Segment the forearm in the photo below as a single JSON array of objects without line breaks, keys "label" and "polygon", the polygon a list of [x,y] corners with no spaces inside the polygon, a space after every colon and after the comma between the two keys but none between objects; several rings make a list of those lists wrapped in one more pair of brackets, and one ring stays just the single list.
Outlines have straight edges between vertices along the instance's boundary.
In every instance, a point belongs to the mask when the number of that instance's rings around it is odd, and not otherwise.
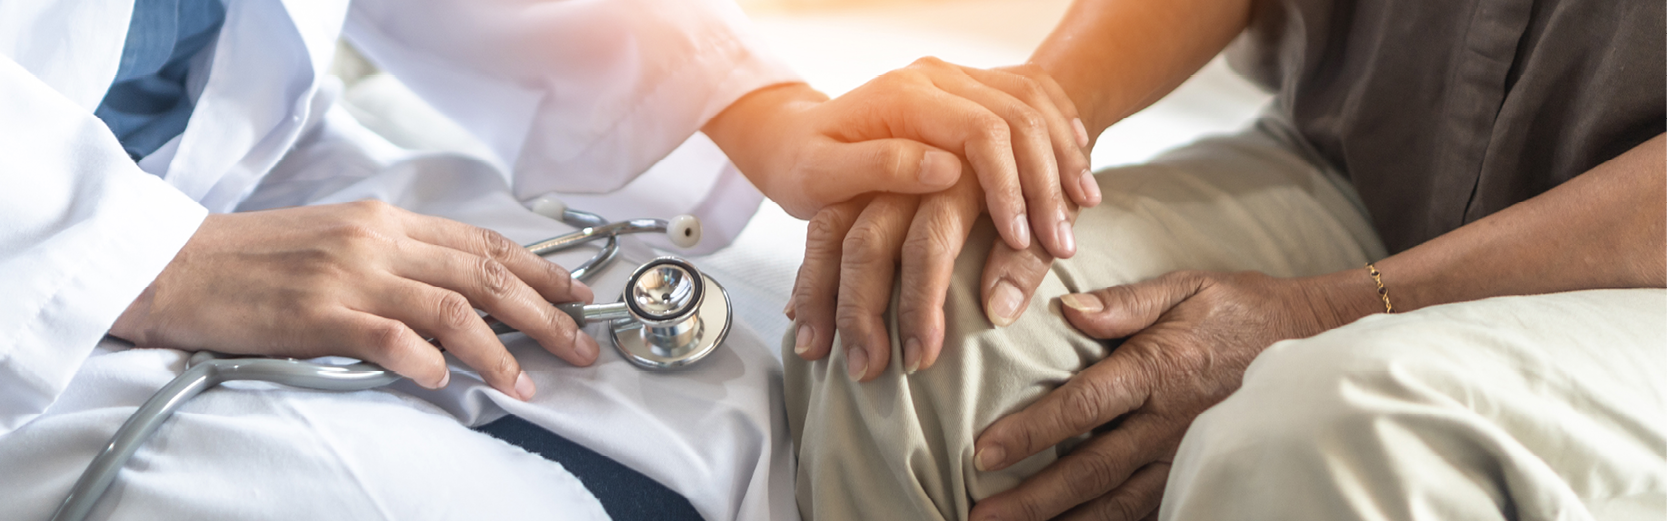
[{"label": "forearm", "polygon": [[[1435,305],[1509,295],[1526,295],[1587,289],[1667,286],[1667,144],[1667,138],[1659,136],[1549,191],[1376,263],[1397,313]],[[1352,270],[1322,277],[1334,291],[1327,294],[1344,322],[1384,309],[1365,270]]]},{"label": "forearm", "polygon": [[1030,61],[1044,68],[1066,91],[1078,108],[1091,135],[1096,135],[1114,123],[1162,98],[1203,66],[1249,24],[1251,0],[1077,0],[1051,35],[1037,48]]},{"label": "forearm", "polygon": [[756,90],[742,97],[703,126],[701,130],[719,146],[749,181],[770,196],[774,184],[768,176],[787,171],[784,166],[769,164],[780,156],[771,153],[776,147],[762,144],[773,144],[776,140],[770,133],[781,127],[773,121],[797,111],[808,109],[828,100],[827,96],[802,82],[770,86]]}]

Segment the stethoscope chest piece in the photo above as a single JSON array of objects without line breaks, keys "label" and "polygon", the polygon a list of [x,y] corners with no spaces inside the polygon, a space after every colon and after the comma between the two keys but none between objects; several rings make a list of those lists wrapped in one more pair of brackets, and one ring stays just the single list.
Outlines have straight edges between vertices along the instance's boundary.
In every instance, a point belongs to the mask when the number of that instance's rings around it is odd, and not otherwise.
[{"label": "stethoscope chest piece", "polygon": [[623,357],[639,367],[657,370],[676,369],[699,361],[714,352],[727,336],[732,318],[732,311],[726,290],[712,278],[700,272],[685,260],[673,257],[661,257],[639,267],[629,280],[622,299],[635,320],[614,320],[609,327],[615,345]]}]

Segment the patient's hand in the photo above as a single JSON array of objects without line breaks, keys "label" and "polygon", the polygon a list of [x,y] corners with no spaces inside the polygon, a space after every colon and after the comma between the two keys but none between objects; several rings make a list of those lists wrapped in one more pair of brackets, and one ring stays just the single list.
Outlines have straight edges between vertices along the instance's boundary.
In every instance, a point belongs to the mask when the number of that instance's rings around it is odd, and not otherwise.
[{"label": "patient's hand", "polygon": [[[806,253],[787,312],[798,333],[796,354],[809,360],[821,359],[831,350],[835,329],[841,333],[852,378],[870,380],[889,365],[890,347],[884,319],[899,260],[902,266],[899,324],[906,371],[931,367],[941,350],[944,329],[942,308],[954,262],[975,220],[988,208],[1003,240],[993,248],[985,265],[983,285],[987,313],[998,326],[1011,323],[1024,308],[1055,256],[1068,257],[1076,253],[1072,230],[1076,205],[1096,206],[1102,198],[1087,162],[1092,143],[1070,98],[1043,70],[1029,65],[987,71],[956,66],[933,59],[924,59],[816,108],[827,111],[813,133],[835,144],[863,140],[909,150],[958,152],[978,176],[960,176],[948,190],[927,195],[861,194],[869,190],[847,190],[857,199],[822,208],[811,221]],[[812,154],[793,166],[812,178],[827,175],[815,167],[822,156]],[[1030,224],[1046,230],[1041,240],[1029,242],[1019,188],[1028,202]],[[937,147],[926,146],[896,137],[924,141]]]},{"label": "patient's hand", "polygon": [[1102,339],[1128,338],[1108,356],[1025,409],[1001,419],[986,429],[976,442],[975,465],[981,470],[999,470],[1072,437],[1092,433],[1092,437],[1016,488],[979,501],[971,519],[1037,520],[1058,517],[1137,520],[1157,509],[1171,463],[1183,434],[1195,417],[1236,390],[1250,361],[1275,341],[1312,336],[1381,309],[1372,282],[1361,269],[1328,275],[1301,279],[1278,279],[1258,273],[1175,272],[1150,281],[1062,297],[1066,319],[1089,336]]},{"label": "patient's hand", "polygon": [[[949,190],[925,196],[886,194],[829,207],[816,215],[809,227],[806,251],[788,309],[797,331],[795,353],[808,360],[820,359],[830,352],[835,329],[840,333],[851,377],[862,382],[879,375],[890,362],[891,345],[883,315],[890,303],[897,265],[901,260],[901,289],[898,316],[898,335],[903,343],[903,368],[908,372],[931,367],[942,349],[945,328],[943,308],[955,261],[974,223],[981,214],[982,193],[974,179],[964,178]],[[1022,311],[1054,260],[1038,243],[1017,251],[998,240],[987,255],[981,285],[987,315],[998,325],[1010,324]]]},{"label": "patient's hand", "polygon": [[432,336],[497,390],[524,400],[532,396],[534,385],[474,309],[480,308],[529,335],[554,354],[576,365],[590,365],[598,356],[598,344],[548,302],[591,301],[593,292],[563,270],[491,231],[440,218],[414,214],[380,202],[363,202],[209,216],[171,263],[117,321],[109,333],[138,345],[301,358],[335,355],[375,362],[430,389],[446,386],[450,375],[440,350],[423,339]]}]

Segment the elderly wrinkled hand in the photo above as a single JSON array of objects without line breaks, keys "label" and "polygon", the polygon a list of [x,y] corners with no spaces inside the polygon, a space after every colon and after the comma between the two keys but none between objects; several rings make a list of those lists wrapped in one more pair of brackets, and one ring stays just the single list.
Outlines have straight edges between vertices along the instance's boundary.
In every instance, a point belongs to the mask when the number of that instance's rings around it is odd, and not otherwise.
[{"label": "elderly wrinkled hand", "polygon": [[[831,351],[836,330],[841,339],[851,377],[860,381],[878,376],[890,362],[890,341],[883,315],[889,304],[895,278],[902,286],[898,325],[906,372],[931,367],[941,350],[944,332],[943,304],[950,284],[953,265],[975,221],[988,208],[999,233],[1009,239],[995,244],[986,263],[983,288],[989,316],[1000,326],[1017,318],[1055,257],[1068,257],[1076,251],[1070,230],[1078,204],[1091,206],[1100,203],[1101,195],[1088,166],[1087,152],[1091,144],[1070,100],[1046,74],[1032,65],[988,71],[950,66],[934,60],[922,60],[895,79],[873,83],[874,89],[914,90],[914,82],[958,75],[985,83],[976,89],[960,88],[959,92],[976,91],[985,98],[1006,101],[1011,142],[996,148],[996,158],[1012,155],[1022,167],[1017,172],[982,169],[977,164],[994,160],[988,153],[968,148],[965,161],[981,175],[963,177],[945,191],[924,195],[876,194],[821,209],[810,221],[805,257],[787,311],[796,331],[795,353],[808,360],[822,359]],[[1038,208],[1058,219],[1052,240],[1021,242],[1010,239],[1022,225],[999,194],[1021,184],[1030,198],[1031,220],[1037,223]],[[1025,107],[1012,107],[1012,100],[1024,100]],[[1069,200],[1059,195],[1061,189],[1072,196]]]},{"label": "elderly wrinkled hand", "polygon": [[1051,518],[1137,520],[1157,510],[1171,462],[1183,435],[1193,419],[1237,389],[1248,364],[1269,345],[1281,340],[1307,337],[1342,325],[1372,311],[1377,298],[1364,272],[1346,272],[1301,279],[1280,279],[1257,273],[1174,272],[1154,280],[1061,297],[1066,320],[1095,339],[1126,339],[1112,353],[1023,410],[1000,419],[985,430],[976,441],[975,464],[981,471],[999,470],[1075,436],[1090,434],[1089,439],[1017,487],[978,502],[971,519],[1035,520]]}]

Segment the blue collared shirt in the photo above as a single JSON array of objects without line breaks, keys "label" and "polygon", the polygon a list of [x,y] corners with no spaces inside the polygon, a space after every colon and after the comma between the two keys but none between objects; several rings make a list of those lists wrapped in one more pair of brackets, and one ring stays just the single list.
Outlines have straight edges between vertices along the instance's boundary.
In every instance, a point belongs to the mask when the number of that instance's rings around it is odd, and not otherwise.
[{"label": "blue collared shirt", "polygon": [[137,160],[153,152],[184,131],[195,103],[187,93],[185,83],[192,58],[217,37],[227,12],[220,0],[136,0],[117,76],[95,114],[109,126],[130,156]]}]

